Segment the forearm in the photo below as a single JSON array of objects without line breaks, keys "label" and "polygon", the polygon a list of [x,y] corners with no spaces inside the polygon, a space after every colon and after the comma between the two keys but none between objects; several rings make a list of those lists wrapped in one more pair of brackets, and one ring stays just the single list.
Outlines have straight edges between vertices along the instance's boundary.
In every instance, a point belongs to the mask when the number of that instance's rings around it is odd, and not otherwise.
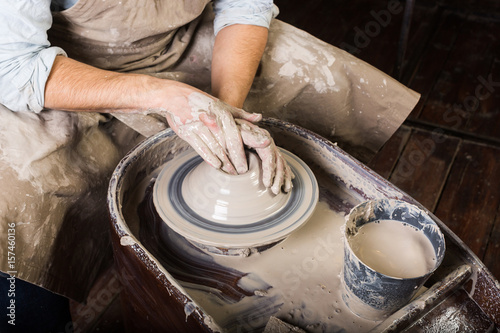
[{"label": "forearm", "polygon": [[242,107],[253,81],[256,72],[267,42],[268,29],[260,26],[246,25],[235,24],[224,28],[216,36],[213,53],[212,68],[212,94],[227,103],[240,108]]},{"label": "forearm", "polygon": [[118,73],[99,69],[59,55],[55,61],[45,87],[45,108],[72,111],[124,112],[144,113],[168,111],[175,113],[175,105],[186,105],[185,96],[194,89],[174,81],[164,80],[145,75]]}]

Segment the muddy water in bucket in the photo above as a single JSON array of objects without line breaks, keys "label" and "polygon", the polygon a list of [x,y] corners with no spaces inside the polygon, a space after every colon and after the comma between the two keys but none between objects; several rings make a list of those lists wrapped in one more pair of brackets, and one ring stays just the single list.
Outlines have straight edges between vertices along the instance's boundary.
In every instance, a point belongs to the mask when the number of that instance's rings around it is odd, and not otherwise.
[{"label": "muddy water in bucket", "polygon": [[422,210],[415,206],[405,202],[396,200],[383,199],[365,202],[355,207],[346,218],[344,248],[344,264],[342,278],[344,288],[342,297],[350,310],[361,317],[374,320],[380,320],[402,307],[415,295],[418,290],[437,268],[443,259],[445,250],[444,237],[435,222]]}]

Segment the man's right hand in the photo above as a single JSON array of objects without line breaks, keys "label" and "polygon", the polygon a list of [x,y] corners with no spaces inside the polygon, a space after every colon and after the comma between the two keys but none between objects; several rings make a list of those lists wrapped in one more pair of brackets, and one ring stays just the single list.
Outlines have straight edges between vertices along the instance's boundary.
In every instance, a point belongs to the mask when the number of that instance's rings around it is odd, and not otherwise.
[{"label": "man's right hand", "polygon": [[252,114],[231,106],[201,92],[193,92],[187,96],[187,102],[184,110],[180,108],[176,108],[177,112],[168,111],[166,117],[171,127],[179,136],[190,144],[207,163],[230,174],[240,174],[244,173],[248,170],[248,166],[239,127],[235,124],[235,119],[244,119],[252,122],[258,121],[262,118],[260,114]]}]

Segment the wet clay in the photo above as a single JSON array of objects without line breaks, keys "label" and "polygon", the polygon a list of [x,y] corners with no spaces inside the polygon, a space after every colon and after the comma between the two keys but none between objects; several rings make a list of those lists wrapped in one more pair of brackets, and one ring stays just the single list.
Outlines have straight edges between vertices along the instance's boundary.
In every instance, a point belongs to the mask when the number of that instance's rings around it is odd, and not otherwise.
[{"label": "wet clay", "polygon": [[159,233],[162,222],[152,205],[151,184],[146,191],[146,195],[139,206],[138,213],[141,227],[140,234],[141,241],[182,286],[193,300],[222,327],[229,332],[261,332],[271,316],[275,316],[289,323],[305,329],[309,332],[336,332],[347,331],[366,332],[375,326],[377,322],[359,318],[346,307],[341,297],[340,274],[343,262],[342,227],[344,220],[344,213],[333,212],[325,202],[319,202],[312,216],[305,226],[277,245],[262,252],[254,252],[247,256],[222,256],[206,252],[196,247],[171,230],[168,241],[160,240]]},{"label": "wet clay", "polygon": [[434,249],[429,239],[425,236],[423,232],[405,223],[392,220],[379,220],[374,222],[363,225],[355,235],[349,238],[349,243],[351,248],[358,258],[371,268],[376,271],[389,276],[400,278],[412,278],[422,276],[426,274],[434,268],[436,264],[436,258]]},{"label": "wet clay", "polygon": [[290,193],[281,193],[276,195],[262,184],[262,169],[258,156],[252,152],[248,152],[248,159],[250,163],[250,171],[241,175],[229,175],[208,165],[195,151],[189,150],[186,154],[182,154],[164,165],[155,182],[153,199],[156,209],[166,226],[196,244],[201,244],[205,247],[213,247],[221,249],[241,250],[264,246],[283,240],[286,236],[304,224],[313,212],[319,195],[316,179],[310,169],[294,155],[284,150],[280,150],[296,176],[294,180],[294,190]]}]

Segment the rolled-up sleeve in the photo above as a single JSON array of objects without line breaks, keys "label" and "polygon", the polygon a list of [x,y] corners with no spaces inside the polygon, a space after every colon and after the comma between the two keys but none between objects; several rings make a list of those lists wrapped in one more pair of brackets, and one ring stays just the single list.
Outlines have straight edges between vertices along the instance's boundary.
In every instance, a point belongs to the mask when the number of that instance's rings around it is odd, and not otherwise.
[{"label": "rolled-up sleeve", "polygon": [[216,0],[213,4],[215,17],[214,22],[214,31],[216,35],[224,27],[235,24],[245,24],[267,27],[268,29],[272,19],[278,15],[279,11],[277,6],[273,4],[273,0]]},{"label": "rolled-up sleeve", "polygon": [[43,109],[45,84],[50,73],[56,55],[67,55],[62,49],[57,47],[51,47],[47,35],[47,31],[53,22],[50,10],[50,0],[0,0],[0,29],[1,33],[0,38],[0,103],[14,111],[26,111],[39,112]]}]

